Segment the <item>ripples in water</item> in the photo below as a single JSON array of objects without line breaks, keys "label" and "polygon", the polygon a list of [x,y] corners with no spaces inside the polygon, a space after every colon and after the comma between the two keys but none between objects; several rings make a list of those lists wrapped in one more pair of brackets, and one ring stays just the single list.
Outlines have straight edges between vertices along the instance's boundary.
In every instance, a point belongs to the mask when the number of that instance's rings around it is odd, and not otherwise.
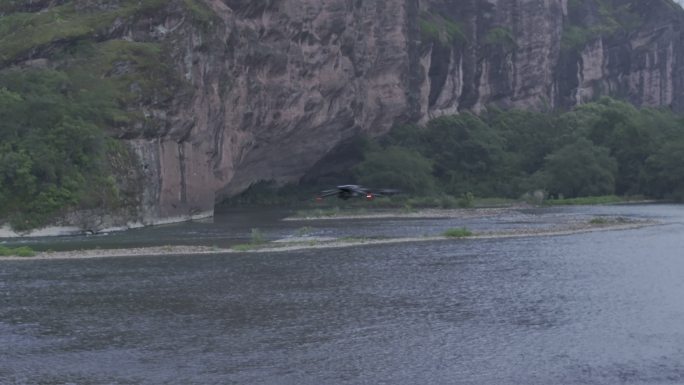
[{"label": "ripples in water", "polygon": [[[637,208],[634,215],[663,219],[665,225],[634,230],[593,233],[556,237],[429,242],[250,255],[179,256],[68,261],[4,261],[0,269],[0,384],[517,384],[680,384],[684,382],[684,272],[681,208],[664,210]],[[609,207],[592,210],[614,216],[621,209]]]}]

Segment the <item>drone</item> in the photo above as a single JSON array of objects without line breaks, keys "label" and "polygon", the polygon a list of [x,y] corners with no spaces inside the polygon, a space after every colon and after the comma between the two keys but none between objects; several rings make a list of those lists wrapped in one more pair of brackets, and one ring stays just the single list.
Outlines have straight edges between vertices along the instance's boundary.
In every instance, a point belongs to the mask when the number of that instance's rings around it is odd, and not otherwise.
[{"label": "drone", "polygon": [[325,198],[332,196],[336,196],[340,199],[345,200],[358,197],[368,200],[372,200],[376,197],[395,195],[400,193],[401,191],[397,189],[374,189],[368,188],[358,185],[341,185],[333,189],[326,190],[322,191],[317,195],[316,200],[321,201]]}]

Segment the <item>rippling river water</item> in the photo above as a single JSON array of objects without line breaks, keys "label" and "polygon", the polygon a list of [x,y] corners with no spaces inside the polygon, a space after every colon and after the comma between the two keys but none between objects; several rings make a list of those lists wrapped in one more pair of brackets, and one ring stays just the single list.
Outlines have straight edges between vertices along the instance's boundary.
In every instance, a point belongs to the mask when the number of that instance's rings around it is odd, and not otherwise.
[{"label": "rippling river water", "polygon": [[[114,258],[86,260],[0,261],[0,384],[496,384],[683,384],[684,380],[684,206],[667,205],[553,209],[530,213],[528,225],[550,222],[559,215],[587,216],[608,215],[658,219],[662,224],[639,229],[587,233],[564,236],[484,240],[459,240],[259,254]],[[357,220],[354,226],[315,224],[321,232],[392,229],[393,234],[435,231],[458,223],[441,220]],[[521,218],[473,219],[468,227],[511,226]],[[275,238],[301,225],[272,221],[265,232]],[[165,230],[170,233],[191,229],[188,225]]]}]

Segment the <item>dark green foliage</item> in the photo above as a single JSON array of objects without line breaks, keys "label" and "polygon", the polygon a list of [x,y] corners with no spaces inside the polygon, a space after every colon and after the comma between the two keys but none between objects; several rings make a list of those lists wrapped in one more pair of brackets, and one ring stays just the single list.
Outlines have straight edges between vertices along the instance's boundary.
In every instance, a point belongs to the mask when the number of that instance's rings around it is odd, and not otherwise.
[{"label": "dark green foliage", "polygon": [[62,208],[79,204],[86,198],[110,196],[114,187],[107,179],[105,172],[106,136],[98,125],[111,119],[109,112],[112,106],[104,101],[77,87],[64,72],[49,70],[35,70],[27,71],[16,70],[0,73],[0,198],[0,217],[9,218],[14,228],[20,230],[39,226],[52,215]]},{"label": "dark green foliage", "polygon": [[425,166],[420,174],[422,183],[435,186],[434,194],[446,193],[453,196],[473,193],[479,197],[503,197],[514,198],[539,190],[555,196],[570,198],[591,195],[643,195],[684,200],[684,168],[680,165],[684,155],[684,126],[681,118],[668,111],[640,108],[607,97],[565,113],[544,113],[518,110],[504,111],[494,108],[479,117],[466,113],[456,116],[447,116],[430,121],[424,128],[408,125],[398,126],[378,142],[380,147],[368,146],[366,161],[356,169],[358,179],[365,182],[379,180],[368,177],[383,170],[386,164],[395,165],[391,182],[403,183],[414,178],[413,174],[402,179],[403,171],[411,168],[401,158],[421,165],[427,160],[433,163],[431,174]]},{"label": "dark green foliage", "polygon": [[543,166],[545,156],[564,142],[570,141],[571,130],[565,131],[558,125],[553,117],[546,114],[521,110],[513,110],[505,111],[493,108],[482,117],[500,137],[504,144],[504,151],[506,155],[505,163],[508,175],[517,174],[532,174]]},{"label": "dark green foliage", "polygon": [[392,128],[390,132],[379,140],[380,144],[385,147],[390,146],[398,146],[415,149],[417,150],[422,148],[424,139],[420,127],[408,124],[398,125]]},{"label": "dark green foliage", "polygon": [[36,255],[35,251],[28,247],[24,246],[16,248],[12,251],[16,256],[23,257],[32,257]]},{"label": "dark green foliage", "polygon": [[395,146],[384,149],[376,149],[367,153],[364,161],[357,165],[354,170],[360,183],[371,186],[397,188],[408,193],[419,194],[426,194],[431,193],[436,189],[432,175],[432,162],[414,150]]},{"label": "dark green foliage", "polygon": [[618,173],[616,177],[616,193],[621,194],[633,194],[639,192],[639,183],[646,159],[655,151],[665,136],[678,131],[682,128],[679,119],[669,111],[646,109],[639,110],[627,103],[618,101],[608,98],[603,98],[595,103],[591,103],[578,108],[573,114],[581,117],[577,125],[579,130],[578,134],[588,138],[596,144],[610,149],[611,155],[618,161]]},{"label": "dark green foliage", "polygon": [[645,193],[655,197],[673,199],[679,201],[684,201],[684,133],[665,141],[664,145],[658,149],[651,155],[646,160],[642,175],[642,187]]},{"label": "dark green foliage", "polygon": [[462,238],[472,236],[473,234],[470,230],[465,227],[461,227],[463,228],[454,228],[446,230],[443,234],[443,236],[450,238]]},{"label": "dark green foliage", "polygon": [[592,142],[584,138],[580,138],[574,143],[565,146],[547,156],[542,172],[546,180],[545,184],[550,194],[571,197],[596,196],[613,194],[615,187],[615,176],[617,172],[617,161],[610,156],[607,148],[595,146]]},{"label": "dark green foliage", "polygon": [[[165,41],[139,42],[106,39],[115,22],[133,25],[143,18],[149,19],[158,16],[160,8],[182,6],[193,19],[209,27],[214,21],[213,12],[200,1],[184,0],[175,4],[162,0],[121,0],[113,2],[97,2],[70,0],[29,2],[11,0],[0,3],[0,129],[0,223],[8,222],[18,231],[47,224],[62,213],[74,209],[101,209],[106,211],[124,206],[135,207],[139,198],[139,181],[132,171],[138,168],[134,154],[111,137],[142,136],[156,136],[166,122],[145,116],[142,106],[152,109],[166,109],[184,85],[170,65]],[[46,58],[31,69],[10,65],[32,58]]]},{"label": "dark green foliage", "polygon": [[488,186],[492,176],[498,173],[498,166],[502,164],[502,142],[500,136],[488,125],[478,117],[469,113],[464,113],[457,116],[440,117],[429,122],[424,133],[426,146],[425,151],[435,162],[435,175],[441,183],[447,193],[457,195],[469,192],[474,192],[478,195],[490,195],[492,187]]},{"label": "dark green foliage", "polygon": [[14,248],[9,248],[0,244],[0,257],[5,256],[34,257],[36,252],[32,249],[26,246]]}]

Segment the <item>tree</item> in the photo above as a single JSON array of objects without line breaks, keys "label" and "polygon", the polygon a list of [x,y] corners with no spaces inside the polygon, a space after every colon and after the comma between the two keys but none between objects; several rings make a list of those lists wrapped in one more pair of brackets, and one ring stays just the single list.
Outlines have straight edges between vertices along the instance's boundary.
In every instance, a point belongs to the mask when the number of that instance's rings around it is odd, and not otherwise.
[{"label": "tree", "polygon": [[377,149],[366,154],[364,161],[354,167],[353,171],[360,183],[379,188],[398,188],[408,193],[425,194],[433,192],[435,188],[434,179],[432,175],[432,162],[416,151],[394,146],[383,149]]},{"label": "tree", "polygon": [[487,113],[486,118],[493,130],[495,130],[502,139],[504,144],[504,150],[511,155],[508,162],[514,168],[530,175],[543,167],[545,156],[557,148],[557,142],[562,136],[557,127],[554,116],[548,114],[521,110],[515,110],[505,111],[497,109],[493,109]]},{"label": "tree", "polygon": [[640,176],[645,162],[649,155],[653,153],[655,146],[655,139],[659,131],[671,130],[671,125],[677,121],[671,113],[649,109],[637,109],[631,104],[606,97],[602,97],[598,102],[585,105],[577,109],[574,113],[581,116],[579,120],[578,131],[598,145],[610,149],[611,155],[618,161],[618,172],[616,176],[616,192],[622,194],[638,192]]},{"label": "tree", "polygon": [[648,158],[642,174],[642,189],[648,194],[660,198],[668,198],[680,201],[684,200],[684,161],[684,137],[673,138],[669,141],[655,153]]},{"label": "tree", "polygon": [[581,138],[574,143],[567,145],[547,156],[543,171],[546,187],[552,195],[561,194],[566,197],[594,196],[614,194],[615,189],[615,180],[617,172],[617,161],[611,156],[607,148],[597,146],[587,139]]},{"label": "tree", "polygon": [[[435,163],[435,174],[444,186],[447,192],[458,195],[468,192],[474,192],[478,195],[499,195],[486,186],[487,182],[497,179],[500,175],[498,167],[502,166],[502,159],[503,155],[501,138],[481,119],[469,113],[464,113],[459,115],[440,117],[429,122],[425,134],[425,147],[424,151]],[[479,187],[478,191],[471,191]]]},{"label": "tree", "polygon": [[401,125],[395,125],[388,134],[381,138],[380,142],[384,147],[397,146],[418,150],[422,149],[423,143],[423,135],[419,126],[408,124],[403,124]]}]

